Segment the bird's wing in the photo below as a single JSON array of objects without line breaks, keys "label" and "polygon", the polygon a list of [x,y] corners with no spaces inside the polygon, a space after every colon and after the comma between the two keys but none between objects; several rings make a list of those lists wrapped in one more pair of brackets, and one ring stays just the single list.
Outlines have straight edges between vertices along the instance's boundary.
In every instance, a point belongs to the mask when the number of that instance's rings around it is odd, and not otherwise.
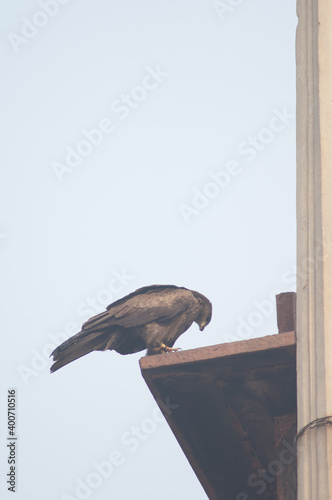
[{"label": "bird's wing", "polygon": [[95,330],[103,329],[108,326],[119,325],[126,328],[138,326],[153,321],[166,321],[173,318],[182,313],[190,307],[198,305],[198,301],[188,289],[168,289],[135,295],[130,296],[127,300],[115,303],[108,306],[107,311],[89,319],[83,326],[82,330]]}]

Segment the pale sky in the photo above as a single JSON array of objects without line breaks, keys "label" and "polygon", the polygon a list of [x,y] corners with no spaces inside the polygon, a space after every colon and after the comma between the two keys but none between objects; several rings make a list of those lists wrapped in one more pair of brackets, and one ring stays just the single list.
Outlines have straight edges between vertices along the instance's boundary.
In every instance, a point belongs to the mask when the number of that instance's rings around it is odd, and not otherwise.
[{"label": "pale sky", "polygon": [[195,324],[176,343],[177,348],[188,349],[277,333],[274,294],[295,289],[295,56],[296,2],[287,0],[149,0],[118,2],[111,0],[16,0],[1,4],[2,111],[1,115],[2,163],[0,237],[3,347],[1,363],[5,371],[1,381],[1,498],[13,498],[7,488],[7,390],[15,387],[17,400],[17,500],[132,499],[160,500],[179,499],[203,500],[207,497],[167,424],[161,419],[154,400],[140,374],[138,360],[145,352],[123,357],[114,352],[92,353],[50,375],[48,353],[64,339],[80,330],[81,323],[113,301],[147,284],[174,284],[205,293],[214,306],[211,324],[201,333]]}]

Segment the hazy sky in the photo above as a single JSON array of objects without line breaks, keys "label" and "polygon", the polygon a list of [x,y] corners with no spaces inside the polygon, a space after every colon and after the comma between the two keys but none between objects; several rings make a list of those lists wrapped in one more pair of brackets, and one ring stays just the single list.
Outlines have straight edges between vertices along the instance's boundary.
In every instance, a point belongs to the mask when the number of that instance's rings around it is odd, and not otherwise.
[{"label": "hazy sky", "polygon": [[1,112],[2,164],[0,235],[3,346],[1,363],[6,373],[1,379],[1,498],[12,498],[6,483],[8,463],[6,408],[8,389],[17,389],[17,500],[131,499],[163,500],[187,498],[201,500],[207,497],[167,425],[156,410],[156,404],[140,374],[138,362],[143,353],[124,357],[113,352],[93,353],[50,375],[48,353],[67,337],[79,331],[82,322],[118,298],[142,286],[152,284],[174,284],[201,291],[213,302],[213,319],[202,334],[195,324],[175,345],[186,349],[276,333],[274,293],[295,290],[295,0],[149,0],[118,2],[111,0],[15,0],[1,4]]}]

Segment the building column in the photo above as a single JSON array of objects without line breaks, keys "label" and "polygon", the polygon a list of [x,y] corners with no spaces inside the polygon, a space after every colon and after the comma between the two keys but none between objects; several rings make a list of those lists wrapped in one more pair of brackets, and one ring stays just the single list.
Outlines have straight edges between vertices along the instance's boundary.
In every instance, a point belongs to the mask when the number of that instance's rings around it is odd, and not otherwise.
[{"label": "building column", "polygon": [[332,418],[326,418],[332,415],[332,0],[298,0],[297,6],[299,19],[296,50],[297,68],[297,239],[298,246],[297,255],[298,276],[297,287],[297,380],[298,417],[298,500],[332,500]]}]

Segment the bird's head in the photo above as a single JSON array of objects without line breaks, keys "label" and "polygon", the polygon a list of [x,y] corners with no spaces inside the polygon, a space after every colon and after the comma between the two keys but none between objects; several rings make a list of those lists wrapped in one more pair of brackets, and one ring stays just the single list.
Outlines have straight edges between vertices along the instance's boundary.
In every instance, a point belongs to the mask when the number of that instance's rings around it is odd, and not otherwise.
[{"label": "bird's head", "polygon": [[200,324],[199,325],[199,330],[202,331],[203,331],[205,327],[210,321],[204,321]]},{"label": "bird's head", "polygon": [[195,292],[196,299],[197,298],[198,298],[201,304],[201,309],[195,321],[198,324],[200,331],[203,331],[206,326],[210,323],[212,315],[212,305],[210,301],[205,297],[197,292]]},{"label": "bird's head", "polygon": [[210,312],[202,321],[198,322],[200,332],[201,331],[203,331],[206,326],[210,323],[212,314],[212,309]]}]

